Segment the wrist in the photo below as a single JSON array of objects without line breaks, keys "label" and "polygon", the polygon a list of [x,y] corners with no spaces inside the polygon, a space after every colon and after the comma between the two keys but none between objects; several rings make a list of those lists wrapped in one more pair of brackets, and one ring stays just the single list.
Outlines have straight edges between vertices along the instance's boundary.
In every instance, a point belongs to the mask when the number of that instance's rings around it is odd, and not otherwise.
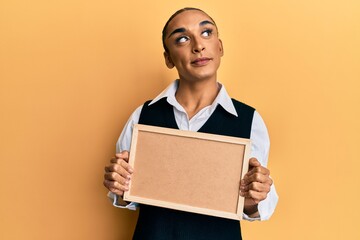
[{"label": "wrist", "polygon": [[117,205],[120,206],[126,206],[131,202],[126,201],[123,199],[123,195],[117,195],[116,202]]},{"label": "wrist", "polygon": [[244,206],[244,213],[248,216],[252,218],[259,217],[258,206],[258,204],[254,205]]}]

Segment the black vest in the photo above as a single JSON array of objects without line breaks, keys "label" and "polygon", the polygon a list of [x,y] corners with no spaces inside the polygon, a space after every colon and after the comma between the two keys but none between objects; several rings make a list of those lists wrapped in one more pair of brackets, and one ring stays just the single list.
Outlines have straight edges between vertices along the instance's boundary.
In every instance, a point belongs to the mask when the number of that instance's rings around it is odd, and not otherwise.
[{"label": "black vest", "polygon": [[[133,238],[136,240],[225,240],[241,239],[241,231],[239,221],[217,217],[210,216],[163,208],[146,205],[140,205],[140,210],[139,217]],[[219,105],[207,121],[199,130],[200,132],[224,135],[245,138],[250,138],[251,127],[254,112],[253,108],[233,99],[232,100],[239,117],[237,117],[229,113]],[[149,106],[150,101],[147,101],[143,106],[140,117],[139,122],[141,124],[178,129],[174,115],[173,108],[167,101],[165,97],[157,102]]]}]

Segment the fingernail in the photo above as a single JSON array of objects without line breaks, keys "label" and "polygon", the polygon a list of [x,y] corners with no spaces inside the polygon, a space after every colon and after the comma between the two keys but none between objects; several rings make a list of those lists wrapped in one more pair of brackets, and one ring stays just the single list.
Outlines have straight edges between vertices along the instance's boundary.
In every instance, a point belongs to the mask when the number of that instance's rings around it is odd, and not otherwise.
[{"label": "fingernail", "polygon": [[131,173],[133,173],[133,169],[129,168],[128,171]]}]

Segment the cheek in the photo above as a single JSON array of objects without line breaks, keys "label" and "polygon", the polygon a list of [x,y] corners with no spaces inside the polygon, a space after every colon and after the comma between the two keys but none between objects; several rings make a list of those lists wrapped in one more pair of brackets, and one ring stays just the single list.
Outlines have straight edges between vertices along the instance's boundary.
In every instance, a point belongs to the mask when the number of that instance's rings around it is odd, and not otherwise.
[{"label": "cheek", "polygon": [[212,39],[210,43],[209,41],[208,49],[209,47],[213,53],[218,54],[222,54],[222,45],[221,45],[219,40],[217,39]]},{"label": "cheek", "polygon": [[216,49],[215,47],[215,51],[217,51],[217,52],[221,57],[223,54],[223,52],[220,44],[217,44]]},{"label": "cheek", "polygon": [[186,62],[187,62],[188,56],[183,52],[185,51],[177,50],[175,51],[173,51],[171,55],[172,61],[173,59],[174,64],[179,65],[177,64],[182,64]]}]

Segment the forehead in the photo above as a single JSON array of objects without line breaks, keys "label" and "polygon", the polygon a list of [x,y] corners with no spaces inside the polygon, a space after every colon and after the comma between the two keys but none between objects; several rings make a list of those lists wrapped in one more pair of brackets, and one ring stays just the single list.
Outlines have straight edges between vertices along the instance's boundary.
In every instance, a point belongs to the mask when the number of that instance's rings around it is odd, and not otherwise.
[{"label": "forehead", "polygon": [[203,12],[202,11],[194,10],[188,10],[179,14],[172,19],[169,23],[167,29],[167,33],[169,33],[173,30],[179,28],[184,28],[188,29],[194,27],[199,26],[199,24],[205,20],[212,22],[213,22],[209,16]]}]

